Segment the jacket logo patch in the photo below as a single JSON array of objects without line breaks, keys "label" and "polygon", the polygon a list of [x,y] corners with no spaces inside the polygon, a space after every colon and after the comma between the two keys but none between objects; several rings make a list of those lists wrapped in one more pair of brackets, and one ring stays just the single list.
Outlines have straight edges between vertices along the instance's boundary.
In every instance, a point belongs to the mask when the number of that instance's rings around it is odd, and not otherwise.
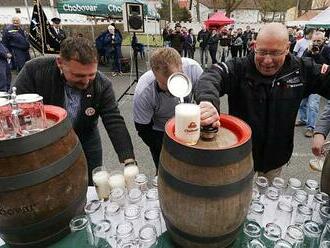
[{"label": "jacket logo patch", "polygon": [[301,83],[300,77],[291,77],[293,78],[289,78],[286,82],[286,86],[289,88],[292,88],[299,87],[303,86],[303,83]]},{"label": "jacket logo patch", "polygon": [[93,116],[95,113],[96,112],[94,108],[90,107],[85,110],[85,114],[88,116]]}]

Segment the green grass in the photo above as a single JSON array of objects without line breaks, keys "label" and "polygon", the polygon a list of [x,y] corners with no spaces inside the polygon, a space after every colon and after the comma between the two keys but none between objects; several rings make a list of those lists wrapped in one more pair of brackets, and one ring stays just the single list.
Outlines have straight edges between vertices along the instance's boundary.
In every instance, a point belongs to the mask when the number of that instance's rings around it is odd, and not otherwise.
[{"label": "green grass", "polygon": [[[138,42],[144,44],[146,47],[148,44],[148,40],[149,42],[149,46],[162,47],[163,45],[162,36],[158,35],[157,35],[138,34],[137,33]],[[122,45],[126,46],[130,46],[131,44],[131,35],[130,37],[127,33],[126,36],[124,33],[124,37]]]}]

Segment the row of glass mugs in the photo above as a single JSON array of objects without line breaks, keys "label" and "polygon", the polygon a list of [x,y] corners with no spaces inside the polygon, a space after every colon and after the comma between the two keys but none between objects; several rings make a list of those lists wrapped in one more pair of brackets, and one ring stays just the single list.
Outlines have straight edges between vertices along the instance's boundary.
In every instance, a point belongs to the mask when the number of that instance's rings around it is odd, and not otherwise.
[{"label": "row of glass mugs", "polygon": [[250,209],[249,216],[256,219],[259,224],[264,227],[268,223],[274,221],[274,218],[279,218],[284,215],[287,223],[287,225],[294,224],[301,224],[306,220],[313,220],[321,224],[325,225],[325,223],[330,216],[330,209],[328,205],[329,201],[329,197],[326,193],[320,192],[317,181],[313,180],[307,180],[304,189],[300,186],[293,189],[292,185],[292,181],[301,182],[297,179],[291,178],[289,180],[289,186],[286,187],[282,178],[275,178],[271,186],[263,186],[260,193],[260,181],[267,182],[267,179],[263,177],[258,177],[256,181],[257,187],[253,189],[253,198]]},{"label": "row of glass mugs", "polygon": [[317,248],[321,247],[326,248],[330,247],[330,222],[328,222],[322,232],[319,224],[313,221],[305,221],[302,226],[292,225],[289,226],[284,234],[280,226],[274,223],[268,223],[264,229],[257,223],[253,221],[247,221],[244,225],[243,232],[243,236],[239,247],[244,248],[248,247],[261,248],[292,248],[290,247],[299,248]]},{"label": "row of glass mugs", "polygon": [[139,173],[139,168],[135,165],[129,165],[124,167],[124,171],[119,170],[114,170],[110,172],[104,167],[98,167],[93,170],[92,174],[93,180],[99,200],[107,201],[110,197],[110,196],[119,198],[122,196],[118,193],[122,190],[115,190],[119,188],[127,191],[128,191],[127,197],[138,197],[135,191],[130,192],[130,190],[135,188],[139,189],[144,194],[149,188],[148,183],[151,188],[157,186],[157,176],[152,179],[150,184],[148,178],[145,174]]},{"label": "row of glass mugs", "polygon": [[9,95],[8,94],[8,98],[0,97],[0,140],[14,138],[31,134],[44,130],[47,126],[46,116],[45,114],[43,102],[43,97],[36,94],[26,94],[16,95],[16,91],[13,87],[13,94]]},{"label": "row of glass mugs", "polygon": [[134,228],[132,222],[123,222],[117,225],[115,229],[115,234],[111,234],[114,228],[111,222],[107,219],[101,220],[94,224],[91,223],[87,215],[82,215],[74,218],[70,221],[71,236],[70,239],[70,247],[91,248],[89,247],[100,248],[147,248],[156,247],[157,243],[157,232],[155,226],[151,224],[145,224],[138,229],[137,236],[135,235]]}]

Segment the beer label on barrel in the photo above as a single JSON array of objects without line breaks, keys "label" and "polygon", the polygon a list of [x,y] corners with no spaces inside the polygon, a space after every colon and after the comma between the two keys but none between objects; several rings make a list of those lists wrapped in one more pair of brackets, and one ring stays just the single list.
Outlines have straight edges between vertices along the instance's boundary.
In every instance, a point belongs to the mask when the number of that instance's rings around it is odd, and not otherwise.
[{"label": "beer label on barrel", "polygon": [[19,206],[12,208],[7,208],[3,206],[0,206],[0,216],[7,216],[20,215],[29,213],[34,212],[34,208],[37,206],[34,204],[30,204],[32,205]]},{"label": "beer label on barrel", "polygon": [[93,116],[95,113],[96,112],[94,108],[90,107],[85,110],[85,114],[88,116]]}]

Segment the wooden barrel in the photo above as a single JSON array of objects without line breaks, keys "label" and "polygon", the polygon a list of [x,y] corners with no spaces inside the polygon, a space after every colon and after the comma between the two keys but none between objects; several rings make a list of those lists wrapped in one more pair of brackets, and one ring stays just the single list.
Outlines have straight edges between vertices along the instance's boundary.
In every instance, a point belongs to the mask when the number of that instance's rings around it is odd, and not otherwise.
[{"label": "wooden barrel", "polygon": [[193,146],[186,145],[177,140],[174,135],[174,119],[169,120],[166,125],[159,167],[159,174],[158,179],[160,204],[169,234],[177,245],[186,248],[223,248],[229,246],[235,239],[246,217],[251,198],[253,177],[254,173],[251,150],[252,146],[251,137],[251,129],[245,122],[233,116],[222,114],[220,120],[222,125],[214,140],[210,141],[199,140],[197,144]]},{"label": "wooden barrel", "polygon": [[45,105],[45,109],[48,122],[53,123],[51,127],[32,135],[0,141],[0,237],[12,247],[45,247],[61,238],[69,232],[69,223],[72,217],[82,213],[85,204],[88,184],[87,169],[87,163],[80,143],[72,128],[65,110],[58,107]]}]

